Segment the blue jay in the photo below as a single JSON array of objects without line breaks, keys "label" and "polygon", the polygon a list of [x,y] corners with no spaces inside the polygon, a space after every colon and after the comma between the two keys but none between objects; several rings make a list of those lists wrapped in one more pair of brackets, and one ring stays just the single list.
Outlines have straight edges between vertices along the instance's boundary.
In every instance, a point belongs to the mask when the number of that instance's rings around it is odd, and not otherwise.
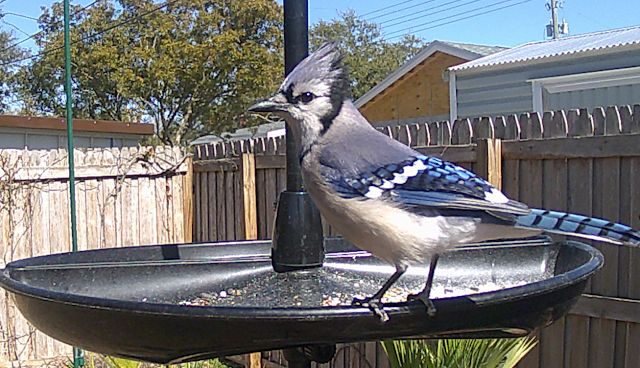
[{"label": "blue jay", "polygon": [[368,307],[383,321],[388,319],[381,302],[383,295],[411,264],[430,262],[431,266],[424,290],[413,297],[424,302],[430,315],[436,313],[429,296],[438,254],[465,244],[498,239],[515,239],[538,235],[543,230],[618,243],[640,244],[640,234],[626,226],[588,217],[529,208],[521,203],[510,199],[483,179],[461,167],[434,157],[426,156],[374,129],[355,107],[349,96],[349,81],[340,55],[334,44],[326,44],[301,62],[286,78],[275,95],[248,108],[250,112],[273,113],[285,119],[292,130],[300,156],[301,172],[305,188],[324,217],[344,238],[394,266],[396,271],[376,294],[363,300],[354,300],[355,305]]}]

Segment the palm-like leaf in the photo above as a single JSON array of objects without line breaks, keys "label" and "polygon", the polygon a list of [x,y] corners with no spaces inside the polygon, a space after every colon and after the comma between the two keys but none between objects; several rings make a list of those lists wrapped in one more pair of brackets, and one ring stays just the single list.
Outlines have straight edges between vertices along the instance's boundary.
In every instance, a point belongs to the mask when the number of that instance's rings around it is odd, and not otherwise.
[{"label": "palm-like leaf", "polygon": [[439,340],[435,342],[430,342],[419,340],[410,340],[388,341],[382,343],[393,368],[513,368],[536,344],[534,338],[530,337],[512,339],[457,339]]}]

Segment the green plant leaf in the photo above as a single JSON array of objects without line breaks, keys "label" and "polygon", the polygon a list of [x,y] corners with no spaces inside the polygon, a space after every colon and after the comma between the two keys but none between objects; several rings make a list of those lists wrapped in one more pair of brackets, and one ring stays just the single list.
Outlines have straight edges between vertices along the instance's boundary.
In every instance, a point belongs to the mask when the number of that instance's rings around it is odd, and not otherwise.
[{"label": "green plant leaf", "polygon": [[537,344],[533,336],[513,339],[449,339],[429,342],[418,340],[408,340],[386,341],[382,343],[384,349],[390,361],[392,368],[512,368]]}]

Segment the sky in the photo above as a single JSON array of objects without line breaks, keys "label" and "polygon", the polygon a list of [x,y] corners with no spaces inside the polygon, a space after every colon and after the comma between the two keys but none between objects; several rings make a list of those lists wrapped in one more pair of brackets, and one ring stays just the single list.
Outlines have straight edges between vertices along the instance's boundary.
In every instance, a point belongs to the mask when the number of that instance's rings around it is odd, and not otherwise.
[{"label": "sky", "polygon": [[[487,45],[512,47],[532,41],[540,41],[545,39],[545,26],[550,23],[551,13],[547,9],[545,0],[333,0],[309,0],[309,21],[311,25],[321,20],[329,21],[337,17],[339,13],[350,8],[370,22],[380,23],[386,39],[396,42],[404,33],[412,33],[428,41],[436,40]],[[640,25],[637,0],[610,1],[606,0],[566,0],[560,2],[561,6],[558,10],[559,20],[565,19],[569,26],[569,36]],[[40,16],[42,6],[49,7],[53,1],[47,0],[0,0],[0,10],[4,16],[0,21],[0,27],[6,30],[14,30],[17,40],[21,40],[38,31],[37,22],[32,19]],[[89,5],[94,0],[74,0],[72,4]],[[35,45],[31,42],[26,42],[21,45],[34,49]]]}]

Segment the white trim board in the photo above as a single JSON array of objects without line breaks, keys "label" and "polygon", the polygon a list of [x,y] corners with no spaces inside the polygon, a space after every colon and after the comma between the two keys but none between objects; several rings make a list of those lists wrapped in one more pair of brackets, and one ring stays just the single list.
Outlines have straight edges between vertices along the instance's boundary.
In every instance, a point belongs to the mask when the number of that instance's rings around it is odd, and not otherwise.
[{"label": "white trim board", "polygon": [[640,83],[640,67],[633,67],[629,68],[625,68],[594,72],[584,73],[526,80],[534,84],[540,84],[550,93],[555,93],[575,91],[589,89],[610,87],[615,86],[635,84]]}]

